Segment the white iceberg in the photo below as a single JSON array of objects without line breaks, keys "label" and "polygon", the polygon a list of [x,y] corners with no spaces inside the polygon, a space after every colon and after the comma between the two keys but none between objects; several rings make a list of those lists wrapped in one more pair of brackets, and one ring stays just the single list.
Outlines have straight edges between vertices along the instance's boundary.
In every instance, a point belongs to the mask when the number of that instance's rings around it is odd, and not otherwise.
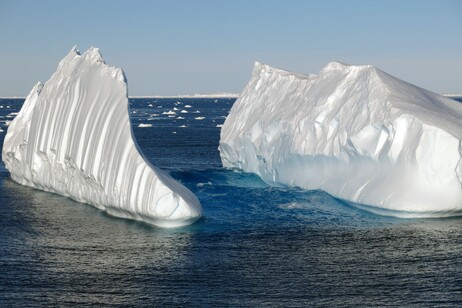
[{"label": "white iceberg", "polygon": [[151,124],[141,123],[137,126],[140,128],[144,128],[150,127],[154,126]]},{"label": "white iceberg", "polygon": [[164,115],[176,115],[176,112],[172,110],[170,110],[165,112],[161,113]]},{"label": "white iceberg", "polygon": [[236,168],[255,173],[267,182],[300,187],[306,189],[321,189],[336,197],[382,214],[404,217],[428,217],[462,215],[462,104],[400,80],[372,66],[351,66],[334,62],[322,69],[318,75],[305,75],[292,73],[257,63],[253,71],[251,79],[233,106],[222,128],[219,148],[223,166],[230,168]]},{"label": "white iceberg", "polygon": [[96,48],[91,48],[82,55],[74,47],[60,63],[57,70],[46,84],[38,83],[31,91],[17,116],[10,124],[3,143],[2,158],[13,180],[21,184],[67,196],[80,202],[88,203],[115,216],[143,221],[161,227],[176,227],[191,224],[201,217],[202,208],[196,196],[178,182],[146,160],[134,138],[129,117],[129,106],[125,75],[121,69],[107,66]]}]

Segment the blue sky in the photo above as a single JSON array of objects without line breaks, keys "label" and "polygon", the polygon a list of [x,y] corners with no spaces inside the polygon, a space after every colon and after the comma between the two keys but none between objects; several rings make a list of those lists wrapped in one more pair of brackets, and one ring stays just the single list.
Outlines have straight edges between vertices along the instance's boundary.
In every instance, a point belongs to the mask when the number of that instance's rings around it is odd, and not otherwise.
[{"label": "blue sky", "polygon": [[107,63],[124,69],[128,79],[130,95],[165,95],[226,92],[239,93],[249,79],[254,61],[258,61],[288,70],[305,73],[316,73],[330,61],[335,60],[357,65],[372,64],[397,77],[433,91],[443,93],[462,93],[462,1],[392,0],[363,1],[253,0],[196,0],[134,1],[82,0],[78,1],[36,0],[0,0],[0,96],[25,96],[37,81],[47,81],[59,62],[75,44],[82,52],[92,46],[99,47]]}]

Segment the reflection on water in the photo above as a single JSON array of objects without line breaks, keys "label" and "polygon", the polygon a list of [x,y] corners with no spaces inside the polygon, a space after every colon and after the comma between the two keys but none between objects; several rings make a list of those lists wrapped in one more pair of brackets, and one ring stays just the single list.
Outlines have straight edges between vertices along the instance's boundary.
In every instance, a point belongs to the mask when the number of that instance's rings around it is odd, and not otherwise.
[{"label": "reflection on water", "polygon": [[[245,188],[247,197],[231,206],[229,200],[237,196],[220,196],[224,201],[211,199],[203,205],[208,211],[204,220],[188,228],[177,230],[162,230],[140,223],[109,217],[93,207],[75,202],[69,199],[18,185],[1,173],[2,190],[11,194],[1,194],[0,222],[2,227],[0,255],[1,272],[0,277],[0,301],[5,304],[94,305],[213,305],[249,306],[274,305],[286,306],[306,304],[315,305],[385,305],[391,302],[397,305],[439,303],[454,305],[460,300],[462,269],[462,242],[460,238],[462,223],[460,219],[414,220],[381,220],[365,225],[361,213],[351,214],[352,209],[343,207],[345,219],[338,218],[340,205],[335,204],[335,199],[322,192],[314,192],[302,201],[276,193],[272,195],[276,200],[259,201],[255,196],[272,194],[256,181],[251,189]],[[243,180],[240,174],[229,173],[211,178],[216,185],[199,185],[197,193],[212,195],[227,185],[226,179],[235,184]]]},{"label": "reflection on water", "polygon": [[[0,262],[2,270],[0,277],[1,290],[8,290],[8,296],[13,304],[17,293],[17,300],[24,300],[24,291],[27,290],[27,301],[31,303],[46,303],[50,304],[91,302],[96,303],[124,302],[128,296],[144,296],[143,291],[148,280],[168,274],[176,267],[180,267],[185,263],[186,251],[191,241],[191,233],[156,229],[147,225],[109,217],[93,207],[75,202],[67,198],[18,185],[9,179],[2,173],[1,183],[3,192],[8,191],[8,196],[0,195],[2,203],[0,221],[2,229]],[[122,286],[125,292],[119,293]]]},{"label": "reflection on water", "polygon": [[[131,102],[137,109],[134,127],[136,137],[146,156],[158,166],[167,170],[196,194],[204,207],[205,218],[190,227],[173,230],[158,229],[141,223],[110,217],[91,206],[78,203],[66,198],[18,185],[9,179],[7,171],[0,166],[0,307],[17,306],[105,306],[278,306],[282,307],[301,306],[457,306],[462,300],[462,219],[400,219],[376,215],[351,206],[320,191],[304,191],[293,188],[270,187],[253,175],[221,169],[217,148],[219,135],[219,127],[233,102],[227,101],[166,100],[139,99]],[[181,119],[164,118],[151,121],[154,127],[137,129],[137,124],[174,107],[182,108],[181,103],[199,111],[206,119],[199,122],[187,114]],[[19,104],[12,104],[7,112],[17,111]],[[183,123],[189,127],[179,129]]]}]

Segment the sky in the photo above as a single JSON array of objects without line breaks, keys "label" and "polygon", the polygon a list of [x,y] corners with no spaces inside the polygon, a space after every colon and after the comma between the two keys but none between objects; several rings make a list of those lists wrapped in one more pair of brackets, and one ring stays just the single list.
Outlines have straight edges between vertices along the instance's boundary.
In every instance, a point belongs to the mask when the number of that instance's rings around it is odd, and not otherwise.
[{"label": "sky", "polygon": [[13,96],[26,96],[36,82],[49,80],[60,60],[76,45],[82,53],[91,46],[99,48],[107,64],[121,68],[125,71],[129,85],[129,95],[136,96],[193,94],[198,93],[239,93],[249,80],[253,65],[257,61],[287,70],[303,73],[317,73],[331,60],[356,65],[371,64],[399,78],[438,93],[462,93],[462,0],[436,0],[321,0],[317,1],[301,0],[173,0],[155,1],[81,0],[77,1],[47,0],[0,0],[0,97]]}]

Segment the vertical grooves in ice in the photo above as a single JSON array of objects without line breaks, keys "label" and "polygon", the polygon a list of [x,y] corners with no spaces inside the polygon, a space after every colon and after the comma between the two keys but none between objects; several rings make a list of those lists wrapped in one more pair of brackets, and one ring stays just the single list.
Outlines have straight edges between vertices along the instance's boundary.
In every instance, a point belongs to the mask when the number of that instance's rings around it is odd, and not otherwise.
[{"label": "vertical grooves in ice", "polygon": [[[97,48],[91,48],[81,56],[74,48],[60,63],[57,71],[43,87],[39,84],[34,87],[15,120],[11,123],[5,138],[2,157],[14,180],[22,184],[68,196],[76,200],[94,205],[113,215],[145,221],[152,224],[165,227],[174,227],[192,223],[201,216],[201,207],[199,201],[190,191],[163,172],[145,161],[133,137],[128,112],[128,102],[126,82],[122,70],[105,65]],[[168,200],[168,204],[160,200]],[[164,198],[165,194],[172,197]]]}]

